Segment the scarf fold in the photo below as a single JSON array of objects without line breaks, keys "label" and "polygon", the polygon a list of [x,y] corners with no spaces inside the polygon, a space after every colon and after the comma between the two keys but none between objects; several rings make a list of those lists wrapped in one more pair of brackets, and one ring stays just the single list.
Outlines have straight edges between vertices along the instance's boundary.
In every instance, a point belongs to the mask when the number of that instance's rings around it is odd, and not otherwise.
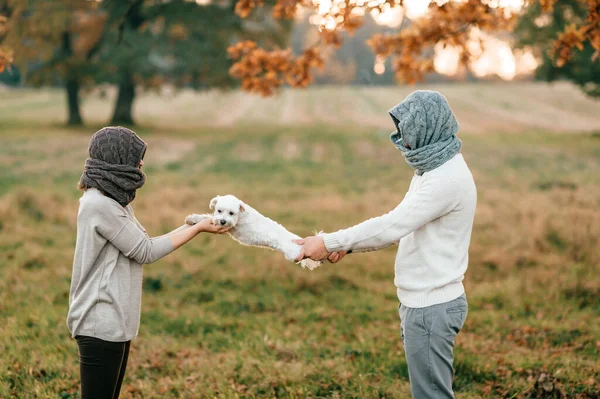
[{"label": "scarf fold", "polygon": [[393,134],[392,141],[403,154],[407,163],[414,168],[418,175],[422,175],[440,166],[455,156],[460,150],[462,146],[462,141],[455,136],[450,137],[445,140],[441,141],[413,150],[406,148],[400,137],[399,140],[394,132]]},{"label": "scarf fold", "polygon": [[136,194],[136,190],[144,185],[146,178],[145,174],[137,167],[133,167],[128,165],[112,164],[97,159],[87,158],[80,182],[86,186],[95,188],[101,191],[106,195],[118,202],[121,206],[125,206],[134,200]]},{"label": "scarf fold", "polygon": [[390,110],[389,113],[396,126],[396,131],[391,134],[390,138],[392,142],[403,154],[408,164],[413,167],[419,176],[440,166],[455,156],[461,150],[462,142],[456,135],[459,129],[458,123],[447,101],[440,93],[433,91],[420,90],[412,93],[403,101]]}]

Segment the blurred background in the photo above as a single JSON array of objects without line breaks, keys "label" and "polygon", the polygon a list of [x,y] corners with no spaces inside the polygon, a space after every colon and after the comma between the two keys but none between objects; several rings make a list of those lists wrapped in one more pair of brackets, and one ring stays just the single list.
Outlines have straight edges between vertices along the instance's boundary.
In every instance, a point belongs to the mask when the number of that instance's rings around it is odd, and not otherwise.
[{"label": "blurred background", "polygon": [[[206,212],[211,197],[232,193],[301,236],[317,230],[335,231],[389,211],[402,200],[414,173],[388,139],[394,126],[386,112],[415,89],[439,90],[447,97],[459,121],[464,154],[477,182],[479,201],[465,283],[470,313],[455,350],[455,391],[463,398],[598,398],[600,390],[600,278],[600,109],[599,96],[600,68],[592,43],[583,41],[566,62],[560,63],[551,53],[558,34],[588,18],[590,1],[558,0],[550,12],[537,2],[509,1],[483,2],[513,18],[514,30],[496,32],[472,25],[465,42],[431,44],[421,53],[433,66],[416,85],[403,84],[396,58],[376,55],[368,40],[378,34],[395,35],[418,25],[445,3],[413,0],[392,7],[381,1],[356,12],[364,23],[351,35],[340,30],[341,45],[322,47],[323,69],[297,70],[312,84],[306,89],[283,83],[270,97],[253,94],[230,71],[234,61],[226,50],[240,40],[252,40],[264,48],[290,47],[296,55],[338,26],[328,18],[339,2],[315,1],[298,8],[292,19],[273,18],[271,10],[288,3],[268,3],[241,17],[255,2],[165,1],[0,1],[0,47],[13,61],[0,76],[0,398],[78,398],[78,356],[65,324],[80,193],[76,187],[86,158],[89,139],[98,128],[111,124],[130,125],[149,145],[144,168],[148,178],[132,206],[151,236],[163,234],[183,223],[186,214]],[[395,247],[374,253],[350,255],[337,265],[326,264],[312,273],[286,261],[279,253],[241,246],[228,238],[202,235],[177,252],[146,268],[140,333],[133,346],[121,396],[127,398],[281,397],[402,398],[411,395],[400,334],[393,274]],[[459,45],[475,54],[465,59]]]}]

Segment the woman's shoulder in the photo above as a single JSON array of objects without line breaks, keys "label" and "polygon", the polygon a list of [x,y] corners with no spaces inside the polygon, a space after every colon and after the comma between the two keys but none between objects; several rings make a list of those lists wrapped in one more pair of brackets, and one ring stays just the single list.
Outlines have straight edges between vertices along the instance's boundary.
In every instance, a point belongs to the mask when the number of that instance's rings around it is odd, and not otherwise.
[{"label": "woman's shoulder", "polygon": [[90,188],[85,191],[80,200],[79,214],[86,214],[90,212],[97,213],[122,213],[124,212],[123,208],[114,200],[104,195],[98,190],[94,188]]}]

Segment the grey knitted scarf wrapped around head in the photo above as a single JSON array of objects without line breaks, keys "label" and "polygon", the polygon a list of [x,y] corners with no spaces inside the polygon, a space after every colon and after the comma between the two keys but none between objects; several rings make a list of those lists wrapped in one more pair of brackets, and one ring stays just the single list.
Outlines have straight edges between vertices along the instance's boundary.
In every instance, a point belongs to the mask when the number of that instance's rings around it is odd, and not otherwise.
[{"label": "grey knitted scarf wrapped around head", "polygon": [[419,175],[437,168],[452,158],[461,150],[462,142],[456,136],[459,129],[458,123],[445,97],[436,91],[419,90],[412,93],[403,101],[391,109],[389,113],[394,122],[397,130],[391,134],[390,138],[394,145],[403,153],[408,164],[412,166]]},{"label": "grey knitted scarf wrapped around head", "polygon": [[90,140],[89,149],[89,157],[86,161],[84,170],[80,180],[80,186],[87,188],[93,187],[101,191],[107,196],[117,201],[120,205],[125,206],[135,199],[136,190],[144,185],[146,177],[139,167],[140,162],[144,157],[147,146],[145,142],[132,131],[123,127],[105,127],[94,134]]}]

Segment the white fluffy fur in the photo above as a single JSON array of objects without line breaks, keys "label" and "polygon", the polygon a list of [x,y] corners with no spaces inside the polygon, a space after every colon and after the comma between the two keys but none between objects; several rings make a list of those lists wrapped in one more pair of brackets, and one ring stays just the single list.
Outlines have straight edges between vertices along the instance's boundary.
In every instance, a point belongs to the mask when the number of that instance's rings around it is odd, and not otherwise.
[{"label": "white fluffy fur", "polygon": [[[282,225],[263,215],[231,194],[213,198],[210,203],[210,209],[214,209],[214,214],[191,214],[186,219],[186,223],[195,224],[206,218],[212,218],[214,224],[226,226],[234,226],[227,232],[233,239],[244,245],[269,248],[282,252],[287,259],[293,261],[299,256],[302,247],[291,240],[302,238],[286,230]],[[300,262],[301,266],[312,270],[321,265],[322,262],[305,259]]]}]

